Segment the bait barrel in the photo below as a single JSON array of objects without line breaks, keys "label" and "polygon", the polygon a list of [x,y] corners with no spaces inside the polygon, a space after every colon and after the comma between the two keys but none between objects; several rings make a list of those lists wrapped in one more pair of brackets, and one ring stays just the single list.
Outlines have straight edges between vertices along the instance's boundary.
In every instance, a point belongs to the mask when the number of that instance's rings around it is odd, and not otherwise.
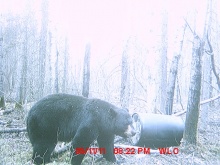
[{"label": "bait barrel", "polygon": [[166,147],[175,146],[179,146],[181,140],[183,136],[184,128],[184,123],[181,118],[175,116],[167,115],[156,114],[142,113],[135,113],[132,115],[133,121],[133,125],[136,131],[136,135],[131,138],[133,145],[144,147],[155,148]]}]

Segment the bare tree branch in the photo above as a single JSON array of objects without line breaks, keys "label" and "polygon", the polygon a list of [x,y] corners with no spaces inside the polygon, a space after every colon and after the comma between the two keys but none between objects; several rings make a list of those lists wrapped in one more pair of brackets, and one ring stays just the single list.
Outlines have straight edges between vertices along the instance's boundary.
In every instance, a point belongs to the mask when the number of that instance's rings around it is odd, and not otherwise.
[{"label": "bare tree branch", "polygon": [[213,72],[216,78],[217,84],[220,91],[220,79],[219,75],[216,71],[215,64],[214,55],[212,46],[209,40],[208,33],[207,34],[207,42],[209,46],[210,50],[206,50],[206,53],[210,55],[211,57],[211,63]]},{"label": "bare tree branch", "polygon": [[[200,105],[202,105],[210,102],[216,100],[220,98],[220,94],[214,97],[200,102]],[[186,111],[185,109],[184,111],[183,111],[173,114],[175,116],[179,116],[187,112]]]},{"label": "bare tree branch", "polygon": [[220,98],[220,94],[214,97],[200,102],[200,105],[202,105],[210,102]]}]

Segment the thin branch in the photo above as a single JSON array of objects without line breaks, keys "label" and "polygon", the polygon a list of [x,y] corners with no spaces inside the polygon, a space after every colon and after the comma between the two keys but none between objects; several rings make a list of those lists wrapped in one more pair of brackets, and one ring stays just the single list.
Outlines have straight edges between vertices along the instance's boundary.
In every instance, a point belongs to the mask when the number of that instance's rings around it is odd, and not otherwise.
[{"label": "thin branch", "polygon": [[201,40],[199,36],[195,33],[195,30],[194,33],[192,29],[185,18],[184,19],[187,25],[192,33],[194,37],[194,38],[198,38],[200,41],[201,43]]},{"label": "thin branch", "polygon": [[182,108],[183,110],[184,108],[182,102],[181,91],[180,90],[179,83],[179,79],[177,75],[177,89],[179,93],[180,100],[180,104]]},{"label": "thin branch", "polygon": [[184,20],[189,28],[193,35],[195,35],[195,31],[194,33],[192,29],[185,18],[184,19]]},{"label": "thin branch", "polygon": [[209,46],[209,50],[210,48],[209,52],[207,49],[206,52],[207,53],[211,56],[211,60],[212,68],[214,75],[215,75],[218,87],[220,90],[220,78],[218,73],[216,72],[215,63],[213,49],[211,43],[210,44],[208,33],[207,34],[207,42]]},{"label": "thin branch", "polygon": [[220,98],[220,94],[214,97],[200,102],[200,105],[202,105],[210,102]]},{"label": "thin branch", "polygon": [[147,94],[147,89],[145,89],[141,82],[140,82],[134,74],[131,74],[132,76],[142,88]]},{"label": "thin branch", "polygon": [[186,110],[179,112],[171,115],[175,116],[180,116],[184,114],[185,112],[186,114]]},{"label": "thin branch", "polygon": [[[202,101],[200,101],[200,105],[202,105],[210,102],[216,100],[220,98],[220,94],[212,98]],[[185,109],[184,111],[183,111],[173,114],[175,116],[179,116],[187,112],[186,111]]]}]

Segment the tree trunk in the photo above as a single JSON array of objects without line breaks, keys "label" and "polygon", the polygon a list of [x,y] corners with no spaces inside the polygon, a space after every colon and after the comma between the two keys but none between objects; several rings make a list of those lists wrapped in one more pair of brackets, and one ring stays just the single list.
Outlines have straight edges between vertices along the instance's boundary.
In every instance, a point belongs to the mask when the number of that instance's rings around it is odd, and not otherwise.
[{"label": "tree trunk", "polygon": [[209,40],[208,34],[207,36],[207,40],[209,47],[209,51],[206,51],[206,53],[210,55],[211,59],[211,64],[213,73],[216,79],[217,84],[220,91],[220,77],[216,70],[215,64],[215,60],[212,46]]},{"label": "tree trunk", "polygon": [[202,55],[203,45],[200,40],[200,38],[196,35],[195,34],[194,38],[192,54],[191,70],[191,74],[189,91],[188,98],[187,111],[185,125],[184,139],[187,145],[188,144],[192,144],[196,145],[197,141],[197,131],[198,127],[199,109],[200,97],[201,87],[201,59]]},{"label": "tree trunk", "polygon": [[3,48],[2,50],[3,44],[3,38],[2,29],[2,25],[0,21],[0,108],[4,108],[5,106],[4,91],[4,76],[3,72],[4,74],[3,69],[4,71],[3,66],[4,57],[3,54]]},{"label": "tree trunk", "polygon": [[59,64],[58,66],[59,62],[59,52],[57,46],[56,49],[56,55],[55,70],[55,92],[58,93],[59,93],[59,77],[58,68]]},{"label": "tree trunk", "polygon": [[83,96],[88,98],[89,94],[89,90],[90,76],[90,53],[91,55],[90,48],[91,50],[90,44],[87,44],[86,47],[84,59],[83,75],[83,83],[82,94]]},{"label": "tree trunk", "polygon": [[64,55],[64,74],[62,88],[62,90],[65,94],[67,86],[68,82],[68,45],[67,38],[65,38],[65,48],[64,52],[65,50]]},{"label": "tree trunk", "polygon": [[174,56],[171,66],[170,70],[169,81],[167,87],[167,94],[166,109],[166,113],[167,115],[171,115],[172,114],[173,104],[174,95],[175,87],[176,80],[178,68],[179,58],[180,60],[180,54],[178,54]]},{"label": "tree trunk", "polygon": [[53,93],[53,78],[52,74],[53,76],[52,65],[52,57],[51,53],[52,45],[52,34],[53,33],[49,32],[49,39],[48,43],[49,41],[48,54],[48,58],[49,72],[48,70],[49,74],[48,77],[49,75],[49,84],[48,82],[49,86],[49,90],[48,90],[50,94]]},{"label": "tree trunk", "polygon": [[129,96],[130,91],[130,87],[129,70],[128,57],[128,53],[127,49],[128,49],[129,40],[128,40],[125,47],[123,52],[122,55],[122,66],[121,70],[122,68],[121,75],[121,85],[120,100],[122,108],[128,108],[129,106],[129,102],[130,94]]},{"label": "tree trunk", "polygon": [[27,98],[27,73],[28,57],[28,52],[27,48],[28,44],[28,31],[27,26],[26,24],[25,31],[25,37],[23,47],[22,64],[21,78],[20,83],[20,88],[19,103],[21,106],[26,102]]},{"label": "tree trunk", "polygon": [[167,87],[167,92],[166,109],[166,114],[171,115],[173,110],[173,106],[174,94],[176,81],[178,69],[179,60],[181,56],[182,52],[183,43],[185,34],[186,24],[185,25],[185,26],[183,30],[183,35],[182,40],[178,43],[181,43],[177,46],[179,46],[177,54],[175,55],[174,56],[170,69],[169,79]]},{"label": "tree trunk", "polygon": [[168,19],[168,15],[166,11],[164,11],[163,15],[162,26],[162,30],[160,54],[160,58],[159,75],[160,79],[159,92],[159,111],[165,114],[166,114],[165,108],[166,98],[167,79],[167,45],[167,33]]},{"label": "tree trunk", "polygon": [[30,4],[28,2],[26,7],[27,11],[26,14],[25,12],[24,28],[24,33],[23,42],[22,46],[21,61],[19,61],[21,65],[20,78],[18,93],[17,92],[18,101],[15,106],[17,107],[15,108],[22,108],[23,104],[27,101],[27,77],[28,59],[28,47],[30,38],[30,33],[31,29],[30,28],[31,20],[29,16],[30,12],[30,10],[28,9],[30,6]]},{"label": "tree trunk", "polygon": [[40,41],[39,58],[39,98],[43,97],[44,93],[45,83],[45,69],[46,57],[47,39],[47,33],[48,15],[48,0],[44,0],[46,1],[42,1],[41,7],[42,11],[42,19],[41,26]]},{"label": "tree trunk", "polygon": [[[211,63],[213,55],[212,47],[210,47],[211,55],[211,57],[209,54],[205,54],[203,58],[203,75],[202,81],[203,79],[202,87],[202,91],[201,100],[205,100],[211,98],[212,88],[211,86],[212,82],[212,73],[211,75],[212,70]],[[205,22],[207,22],[204,28],[204,32],[203,37],[205,41],[206,36],[207,37],[208,45],[210,46],[210,44],[208,36],[207,31],[210,31],[211,26],[212,12],[212,0],[208,0],[206,20]],[[200,116],[201,116],[200,120],[201,126],[200,128],[204,131],[206,130],[207,126],[209,111],[211,103],[208,103],[202,106],[201,107],[201,111]]]}]

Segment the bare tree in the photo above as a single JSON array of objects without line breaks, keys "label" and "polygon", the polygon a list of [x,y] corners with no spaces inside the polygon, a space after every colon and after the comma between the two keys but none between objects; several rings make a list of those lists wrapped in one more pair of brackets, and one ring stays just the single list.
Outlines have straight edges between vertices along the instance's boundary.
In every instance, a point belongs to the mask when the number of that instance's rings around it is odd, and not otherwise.
[{"label": "bare tree", "polygon": [[63,92],[66,92],[66,90],[68,83],[68,42],[66,37],[65,39],[65,46],[64,50],[65,48],[64,53],[64,70],[63,81],[62,88]]},{"label": "bare tree", "polygon": [[28,69],[29,69],[28,65],[30,49],[30,42],[33,29],[32,30],[33,20],[33,15],[29,14],[31,13],[31,2],[29,1],[27,1],[26,7],[26,11],[24,17],[22,31],[23,31],[22,36],[22,43],[20,47],[20,51],[21,51],[20,55],[21,55],[19,63],[20,65],[19,70],[20,68],[19,79],[19,84],[17,94],[17,100],[16,107],[21,108],[24,103],[27,102],[28,88]]},{"label": "bare tree", "polygon": [[211,64],[213,73],[216,79],[219,90],[220,90],[220,77],[216,70],[215,61],[214,54],[212,46],[210,42],[209,36],[207,34],[207,41],[209,46],[209,50],[205,52],[211,56]]},{"label": "bare tree", "polygon": [[57,46],[56,47],[56,55],[55,70],[55,84],[54,82],[55,86],[55,92],[58,93],[59,93],[59,74],[58,70],[59,66],[58,63],[59,65],[59,52]]},{"label": "bare tree", "polygon": [[25,26],[24,42],[23,47],[23,52],[21,64],[22,65],[21,72],[20,82],[19,93],[19,98],[18,103],[20,103],[16,105],[19,107],[21,106],[26,102],[27,98],[27,76],[28,54],[28,41],[29,43],[28,34],[28,22],[29,22],[27,18],[27,22]]},{"label": "bare tree", "polygon": [[122,55],[122,59],[121,70],[122,68],[121,75],[121,85],[120,100],[122,108],[128,108],[129,106],[129,101],[130,95],[129,97],[130,87],[129,71],[128,56],[128,48],[129,40],[128,40],[125,47],[123,52]]},{"label": "bare tree", "polygon": [[185,125],[184,139],[187,145],[188,144],[196,144],[197,142],[197,135],[199,112],[200,95],[201,91],[201,74],[202,76],[201,70],[202,72],[201,66],[203,46],[205,44],[203,44],[198,36],[199,35],[194,34],[193,48],[192,53],[191,71],[190,84],[188,98],[187,111]]},{"label": "bare tree", "polygon": [[[184,139],[187,145],[188,144],[192,144],[196,145],[197,142],[198,124],[200,109],[200,99],[203,98],[203,99],[207,97],[210,98],[210,87],[206,85],[208,84],[203,85],[203,90],[201,89],[202,83],[201,84],[202,74],[202,57],[204,52],[204,48],[207,35],[207,31],[210,30],[211,24],[210,26],[211,14],[212,0],[209,0],[207,5],[206,16],[204,23],[203,34],[202,39],[200,39],[198,35],[194,32],[193,31],[187,22],[186,21],[187,24],[194,36],[192,55],[191,71],[190,84],[188,98],[187,111],[185,125]],[[205,65],[203,65],[203,79],[208,81],[207,82],[211,81],[210,80],[210,58],[205,58]],[[208,121],[203,119],[209,117],[203,115],[208,115],[208,111],[209,107],[204,107],[208,109],[202,112],[202,122]],[[203,123],[202,127],[204,128],[204,123]],[[203,95],[201,95],[201,92],[203,92]],[[209,40],[208,43],[209,45]]]},{"label": "bare tree", "polygon": [[[207,6],[206,22],[207,22],[204,27],[204,32],[203,36],[204,40],[207,40],[208,45],[211,46],[209,51],[208,54],[204,54],[203,61],[203,73],[202,78],[203,82],[202,83],[201,100],[205,100],[211,98],[211,94],[212,88],[211,84],[212,80],[212,73],[211,75],[212,69],[212,59],[213,61],[215,60],[211,57],[214,57],[212,47],[210,44],[207,31],[210,31],[211,29],[212,10],[212,0],[209,0]],[[201,127],[199,127],[203,130],[205,130],[207,128],[207,124],[209,112],[211,102],[201,106],[200,117],[201,115]],[[209,55],[209,53],[210,53],[212,54]],[[220,90],[220,85],[219,88]]]},{"label": "bare tree", "polygon": [[167,78],[167,50],[168,46],[167,39],[167,34],[168,18],[168,14],[166,10],[163,11],[162,30],[161,43],[160,54],[159,75],[160,79],[159,92],[159,111],[165,114],[166,114],[165,107],[166,100],[166,96]]},{"label": "bare tree", "polygon": [[176,80],[178,69],[178,65],[180,57],[180,54],[176,54],[173,59],[172,63],[171,64],[169,76],[169,81],[167,87],[167,92],[166,109],[166,114],[170,115],[172,114],[173,106],[174,95],[175,87]]},{"label": "bare tree", "polygon": [[2,25],[0,21],[0,108],[4,108],[5,106],[4,91],[3,93],[4,87],[3,88],[4,80],[4,76],[3,67],[3,63],[4,59],[2,45],[3,47],[3,40]]},{"label": "bare tree", "polygon": [[24,29],[25,23],[23,23],[25,19],[21,16],[15,16],[11,14],[7,15],[4,16],[7,20],[7,24],[5,24],[4,29],[4,41],[2,47],[3,55],[5,60],[0,62],[4,62],[3,67],[4,65],[4,92],[7,97],[8,101],[10,101],[13,99],[19,98],[19,94],[17,94],[19,91],[21,70],[19,66],[20,65],[20,61],[23,49],[22,45],[24,36]]},{"label": "bare tree", "polygon": [[49,87],[49,93],[51,94],[53,90],[53,86],[52,83],[53,85],[52,81],[53,83],[52,68],[52,57],[51,53],[52,45],[52,33],[50,32],[49,31],[48,45],[49,43],[48,48],[48,58],[49,72],[48,70],[49,74],[48,77],[49,75],[49,83],[48,81]]},{"label": "bare tree", "polygon": [[48,15],[48,0],[44,0],[41,5],[42,11],[42,17],[40,38],[40,42],[39,57],[39,97],[42,97],[44,95],[45,73],[45,69],[46,57],[47,39],[47,33]]},{"label": "bare tree", "polygon": [[183,32],[183,36],[181,42],[180,40],[179,48],[179,52],[176,52],[178,53],[174,55],[173,60],[171,64],[169,76],[169,79],[167,87],[167,92],[166,109],[166,114],[170,115],[172,114],[173,106],[174,94],[176,81],[177,75],[178,70],[179,60],[181,56],[183,44],[185,34],[186,24],[185,24]]},{"label": "bare tree", "polygon": [[89,90],[90,76],[90,53],[91,55],[90,48],[91,50],[90,44],[87,44],[86,47],[84,59],[83,75],[83,81],[82,94],[83,96],[88,98],[89,94]]}]

